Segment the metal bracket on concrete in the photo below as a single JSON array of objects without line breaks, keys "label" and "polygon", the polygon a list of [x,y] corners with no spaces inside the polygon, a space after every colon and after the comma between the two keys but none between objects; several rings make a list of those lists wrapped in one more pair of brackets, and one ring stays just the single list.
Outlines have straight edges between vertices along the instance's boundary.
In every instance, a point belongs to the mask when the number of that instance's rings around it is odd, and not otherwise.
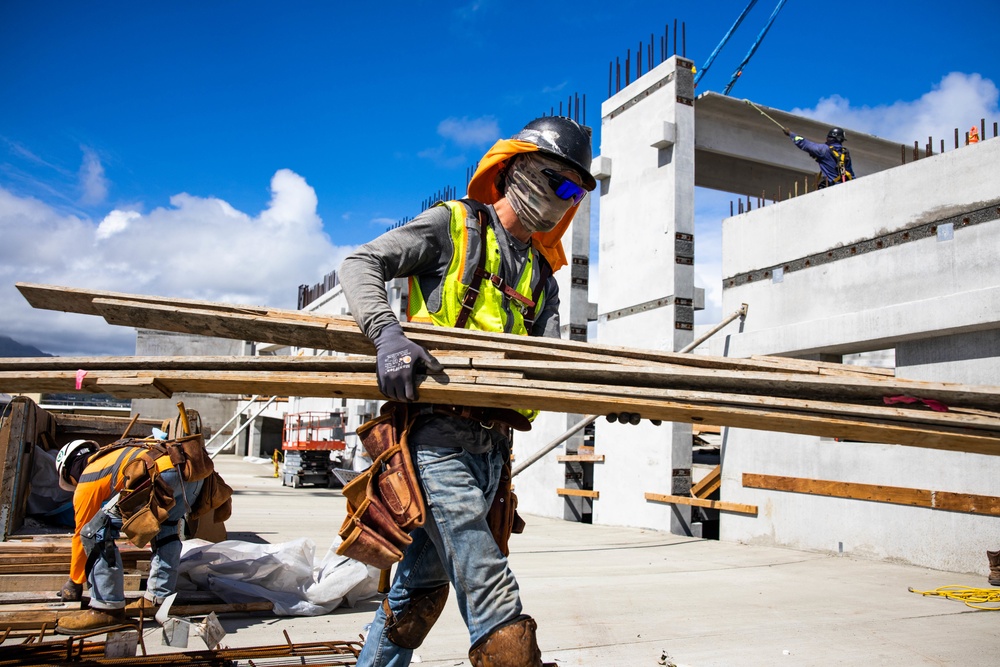
[{"label": "metal bracket on concrete", "polygon": [[676,305],[692,305],[692,300],[680,298],[670,295],[606,313],[598,315],[598,321],[602,323],[615,320],[623,317],[659,308]]}]

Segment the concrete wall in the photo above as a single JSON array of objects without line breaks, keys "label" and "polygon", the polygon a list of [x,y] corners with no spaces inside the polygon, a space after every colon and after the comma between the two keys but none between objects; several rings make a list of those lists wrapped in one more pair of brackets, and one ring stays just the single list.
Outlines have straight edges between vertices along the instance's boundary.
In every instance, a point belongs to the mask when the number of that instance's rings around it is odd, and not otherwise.
[{"label": "concrete wall", "polygon": [[[1000,179],[989,177],[1000,163],[1000,140],[993,139],[727,219],[723,224],[724,312],[750,304],[744,331],[714,345],[713,353],[742,357],[754,354],[836,357],[844,353],[894,348],[897,376],[930,380],[1000,385],[1000,266],[995,259],[1000,243]],[[742,488],[743,472],[994,496],[1000,496],[1000,457],[987,456],[728,428],[724,442],[722,500],[759,506],[758,517],[722,513],[720,539],[897,560],[944,570],[986,573],[985,550],[1000,546],[1000,522],[994,517],[854,500]]]},{"label": "concrete wall", "polygon": [[1000,141],[990,140],[729,218],[723,223],[723,313],[747,302],[751,307],[743,335],[731,341],[730,354],[807,354],[819,351],[845,353],[890,347],[897,341],[969,330],[994,328],[1000,308],[1000,263],[996,262],[996,248],[1000,247],[1000,224],[996,223],[1000,201],[1000,179],[982,177],[1000,164]]},{"label": "concrete wall", "polygon": [[[594,170],[600,181],[600,295],[597,342],[676,351],[693,340],[694,282],[694,96],[692,63],[675,55],[602,103],[602,142]],[[594,465],[594,486],[601,496],[594,503],[594,523],[658,528],[684,534],[691,533],[690,508],[646,502],[644,492],[687,494],[691,481],[692,443],[690,426],[678,424],[628,426],[597,420],[595,439],[596,452],[606,456],[605,463]]]}]

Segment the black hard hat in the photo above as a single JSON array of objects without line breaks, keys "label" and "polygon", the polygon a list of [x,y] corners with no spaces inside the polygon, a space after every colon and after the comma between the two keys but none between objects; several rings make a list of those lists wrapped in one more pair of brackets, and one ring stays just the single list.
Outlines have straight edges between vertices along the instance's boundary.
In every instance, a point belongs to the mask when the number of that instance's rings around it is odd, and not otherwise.
[{"label": "black hard hat", "polygon": [[566,163],[581,176],[584,186],[589,192],[596,188],[596,181],[589,171],[592,160],[591,137],[588,130],[570,118],[559,116],[547,116],[530,121],[525,127],[510,139],[528,142],[539,147],[540,152],[546,153]]},{"label": "black hard hat", "polygon": [[829,130],[827,137],[827,141],[834,141],[838,143],[842,143],[846,141],[846,137],[844,131],[840,128],[834,127]]}]

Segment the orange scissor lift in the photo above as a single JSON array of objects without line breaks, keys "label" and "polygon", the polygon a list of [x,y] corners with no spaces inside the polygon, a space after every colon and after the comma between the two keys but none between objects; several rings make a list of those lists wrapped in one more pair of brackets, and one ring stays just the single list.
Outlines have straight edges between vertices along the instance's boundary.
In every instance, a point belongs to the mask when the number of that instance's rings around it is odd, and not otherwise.
[{"label": "orange scissor lift", "polygon": [[311,484],[332,487],[338,483],[337,478],[331,473],[334,463],[330,452],[346,450],[343,414],[334,412],[305,412],[285,414],[282,445],[283,459],[282,485],[297,488],[305,484]]}]

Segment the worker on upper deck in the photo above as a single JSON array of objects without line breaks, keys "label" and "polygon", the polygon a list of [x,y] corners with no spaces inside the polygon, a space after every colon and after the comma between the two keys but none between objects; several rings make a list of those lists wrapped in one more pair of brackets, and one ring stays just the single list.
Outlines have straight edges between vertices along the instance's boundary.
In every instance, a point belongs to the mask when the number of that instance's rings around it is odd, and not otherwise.
[{"label": "worker on upper deck", "polygon": [[842,144],[847,140],[843,129],[836,127],[830,129],[825,144],[818,144],[793,133],[787,127],[782,127],[782,131],[802,150],[810,154],[820,167],[820,172],[817,176],[816,187],[823,188],[839,183],[846,182],[855,178],[849,152]]}]

